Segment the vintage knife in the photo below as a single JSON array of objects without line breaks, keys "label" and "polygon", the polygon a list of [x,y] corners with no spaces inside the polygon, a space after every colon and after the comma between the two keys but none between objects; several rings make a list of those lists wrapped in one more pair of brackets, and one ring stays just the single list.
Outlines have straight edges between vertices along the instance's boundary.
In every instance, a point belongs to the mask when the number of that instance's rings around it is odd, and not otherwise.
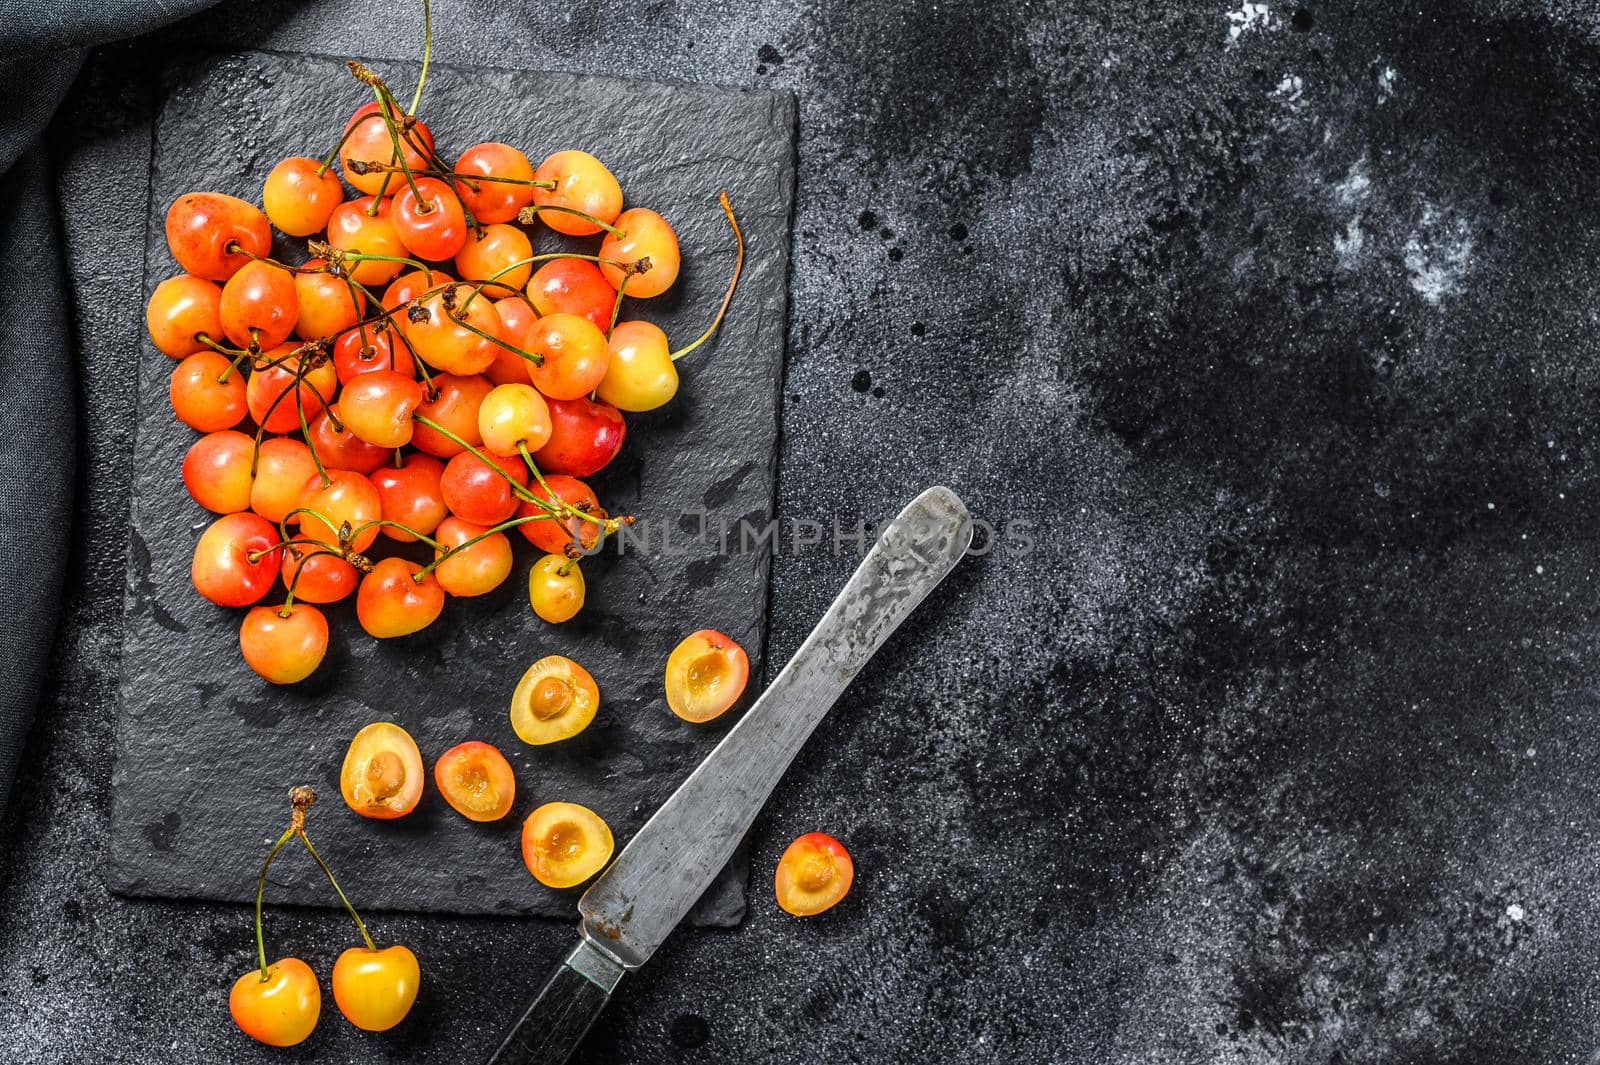
[{"label": "vintage knife", "polygon": [[487,1065],[563,1065],[585,1035],[624,973],[643,964],[701,896],[738,845],[788,765],[829,708],[875,652],[964,555],[972,539],[972,521],[963,503],[948,488],[934,487],[920,494],[884,531],[816,627],[759,699],[639,832],[579,901],[581,940],[505,1033]]}]

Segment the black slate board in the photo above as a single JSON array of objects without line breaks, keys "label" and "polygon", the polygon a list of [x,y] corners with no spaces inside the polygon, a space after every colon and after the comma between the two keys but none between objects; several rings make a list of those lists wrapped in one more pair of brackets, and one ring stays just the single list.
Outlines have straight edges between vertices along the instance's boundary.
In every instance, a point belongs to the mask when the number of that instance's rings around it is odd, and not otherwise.
[{"label": "black slate board", "polygon": [[[577,621],[553,628],[531,615],[525,577],[537,552],[518,539],[517,566],[501,590],[480,600],[452,600],[435,626],[403,641],[374,642],[358,628],[350,602],[328,608],[334,635],[327,660],[311,681],[277,689],[251,674],[236,649],[240,612],[216,608],[195,594],[187,574],[194,541],[210,518],[183,492],[178,469],[194,434],[174,422],[166,395],[172,361],[142,343],[110,863],[110,885],[124,894],[249,901],[265,843],[283,827],[287,786],[311,782],[323,796],[311,829],[355,900],[374,909],[572,916],[576,894],[543,889],[523,869],[517,846],[521,820],[534,806],[557,798],[586,804],[607,818],[622,845],[715,743],[722,730],[690,727],[669,714],[661,695],[661,668],[672,645],[694,627],[718,627],[742,642],[758,671],[763,657],[769,550],[720,553],[713,537],[695,541],[701,508],[720,520],[765,522],[773,510],[794,165],[793,95],[594,77],[435,66],[422,110],[447,158],[480,139],[515,143],[536,160],[548,151],[579,145],[602,157],[620,178],[629,204],[660,209],[680,233],[685,266],[674,291],[653,301],[633,301],[625,314],[655,321],[679,342],[698,333],[716,307],[732,264],[732,243],[715,194],[727,189],[747,237],[746,273],[718,341],[685,361],[681,393],[665,411],[631,417],[624,452],[592,481],[605,506],[672,529],[674,545],[586,562],[589,602]],[[332,58],[251,53],[176,62],[168,70],[153,152],[145,291],[177,270],[162,236],[165,207],[184,190],[218,190],[256,199],[264,173],[284,154],[322,154],[365,92]],[[372,720],[394,720],[413,733],[427,762],[462,739],[479,738],[500,746],[517,770],[519,793],[513,813],[496,826],[472,825],[450,811],[430,782],[419,810],[396,823],[360,819],[340,801],[336,776],[350,735]],[[510,692],[527,663],[555,652],[584,662],[602,688],[602,709],[585,734],[561,744],[535,749],[518,742],[506,718]],[[741,855],[722,873],[692,918],[703,925],[733,925],[743,917],[746,865]],[[274,866],[274,900],[327,905],[332,899],[303,857]],[[414,64],[374,64],[405,99],[417,73]],[[563,246],[535,226],[535,251]]]}]

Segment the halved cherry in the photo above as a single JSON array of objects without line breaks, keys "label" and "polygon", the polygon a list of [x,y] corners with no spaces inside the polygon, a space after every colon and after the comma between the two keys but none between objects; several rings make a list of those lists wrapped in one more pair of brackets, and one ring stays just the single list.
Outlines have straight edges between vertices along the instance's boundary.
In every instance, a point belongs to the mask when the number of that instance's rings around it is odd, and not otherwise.
[{"label": "halved cherry", "polygon": [[377,562],[372,571],[363,577],[357,595],[357,619],[368,634],[378,638],[393,638],[413,634],[432,624],[441,613],[445,602],[445,593],[432,573],[418,579],[422,566],[406,559],[391,557]]},{"label": "halved cherry", "polygon": [[844,846],[832,836],[821,832],[811,832],[797,838],[786,848],[777,866],[775,876],[775,894],[780,907],[794,916],[803,917],[819,914],[835,905],[845,897],[853,881],[853,861]]},{"label": "halved cherry", "polygon": [[510,764],[496,747],[480,741],[467,741],[453,747],[440,756],[435,767],[435,781],[441,793],[452,808],[470,820],[477,822],[489,822],[498,820],[510,812],[515,798],[515,778]]},{"label": "halved cherry", "polygon": [[592,676],[572,659],[553,654],[539,660],[529,667],[517,685],[511,701],[510,716],[512,727],[520,739],[529,744],[542,745],[570,738],[583,731],[594,718],[599,702],[599,690]]},{"label": "halved cherry", "polygon": [[274,684],[284,685],[298,683],[317,669],[326,654],[329,636],[328,622],[321,611],[308,603],[296,602],[289,606],[256,606],[246,613],[240,628],[240,647],[246,662],[258,675]]},{"label": "halved cherry", "polygon": [[670,653],[665,670],[665,685],[667,701],[673,712],[684,720],[696,723],[708,722],[720,716],[735,704],[745,689],[749,675],[749,660],[743,649],[727,636],[714,630],[703,629],[688,636]]},{"label": "halved cherry", "polygon": [[553,888],[566,888],[579,885],[600,871],[609,861],[614,849],[614,840],[610,828],[598,814],[582,805],[565,802],[550,802],[534,810],[523,823],[521,843],[524,862],[531,874],[543,884]]},{"label": "halved cherry", "polygon": [[352,810],[363,816],[376,819],[394,819],[408,814],[417,806],[422,794],[425,776],[421,755],[416,743],[405,729],[391,722],[376,722],[363,727],[352,740],[342,765],[340,777],[341,794]]}]

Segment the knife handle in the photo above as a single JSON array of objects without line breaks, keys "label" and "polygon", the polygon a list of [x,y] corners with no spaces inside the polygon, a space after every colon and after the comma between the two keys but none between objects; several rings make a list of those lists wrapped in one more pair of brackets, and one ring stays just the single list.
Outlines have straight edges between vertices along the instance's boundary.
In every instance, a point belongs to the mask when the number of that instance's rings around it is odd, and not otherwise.
[{"label": "knife handle", "polygon": [[547,980],[539,992],[516,1017],[487,1061],[485,1065],[564,1065],[597,1019],[625,970],[583,940]]}]

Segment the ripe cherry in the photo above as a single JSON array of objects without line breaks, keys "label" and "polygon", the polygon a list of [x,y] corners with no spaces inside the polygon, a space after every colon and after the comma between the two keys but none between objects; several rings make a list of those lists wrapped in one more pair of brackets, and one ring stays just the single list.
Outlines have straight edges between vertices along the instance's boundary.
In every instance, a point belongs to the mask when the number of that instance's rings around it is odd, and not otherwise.
[{"label": "ripe cherry", "polygon": [[424,387],[411,378],[396,372],[380,370],[372,373],[361,374],[345,385],[339,406],[345,424],[355,435],[373,445],[390,449],[401,447],[410,442],[413,435],[413,414],[424,399]]},{"label": "ripe cherry", "polygon": [[[213,281],[225,281],[251,260],[250,256],[268,256],[271,250],[271,227],[266,216],[252,204],[232,196],[219,193],[200,192],[182,195],[169,207],[165,222],[166,239],[173,256],[187,273]],[[242,250],[231,250],[235,243]]]},{"label": "ripe cherry", "polygon": [[443,261],[453,258],[467,242],[467,227],[461,203],[449,186],[436,178],[422,177],[411,183],[404,183],[393,199],[393,217],[395,229],[411,254],[418,258],[431,261]]},{"label": "ripe cherry", "polygon": [[455,266],[462,279],[472,281],[495,280],[482,289],[485,296],[498,299],[513,295],[528,283],[533,266],[526,261],[532,256],[531,242],[526,234],[515,226],[497,223],[485,226],[481,235],[469,235],[455,257]]},{"label": "ripe cherry", "polygon": [[[478,414],[482,403],[494,386],[486,378],[476,375],[439,374],[432,379],[433,391],[426,394],[416,413],[441,426],[474,447],[482,443],[478,427]],[[464,451],[462,445],[419,421],[411,441],[418,449],[436,457],[448,459]]]},{"label": "ripe cherry", "polygon": [[[578,542],[585,549],[592,548],[598,539],[599,530],[596,523],[568,514],[517,525],[526,539],[543,552],[560,555],[573,543]],[[574,477],[557,474],[546,474],[543,481],[549,492],[539,485],[530,485],[530,491],[535,495],[554,502],[564,503],[602,518],[605,514],[594,492],[582,481]],[[534,502],[524,501],[518,509],[518,517],[547,513],[547,509]]]},{"label": "ripe cherry", "polygon": [[441,494],[453,514],[475,524],[491,526],[506,520],[515,512],[518,498],[512,485],[525,486],[528,479],[527,467],[521,460],[495,459],[492,465],[471,452],[463,452],[448,460],[441,478]]},{"label": "ripe cherry", "polygon": [[328,622],[322,612],[312,605],[298,602],[288,606],[256,606],[246,614],[240,628],[240,647],[247,664],[259,675],[273,684],[293,684],[304,680],[320,665],[326,653],[329,636]]},{"label": "ripe cherry", "polygon": [[242,370],[230,370],[230,360],[216,351],[201,350],[187,356],[173,369],[169,384],[169,395],[176,417],[185,424],[201,432],[210,432],[231,428],[239,423],[248,411],[246,396],[246,380]]},{"label": "ripe cherry", "polygon": [[774,885],[777,901],[782,909],[794,916],[805,917],[821,913],[835,905],[845,897],[853,883],[854,867],[849,853],[839,841],[827,833],[813,832],[798,837],[785,850],[776,868]]},{"label": "ripe cherry", "polygon": [[602,331],[609,327],[617,293],[594,262],[575,258],[562,258],[543,263],[533,274],[527,286],[527,293],[534,309],[541,315],[567,313],[586,318]]},{"label": "ripe cherry", "polygon": [[515,795],[515,779],[511,766],[496,747],[480,741],[468,741],[451,748],[440,756],[435,766],[435,781],[441,793],[452,808],[470,820],[481,823],[497,821],[511,811]]},{"label": "ripe cherry", "polygon": [[455,165],[456,174],[480,175],[514,179],[510,181],[473,181],[456,179],[456,191],[477,220],[483,224],[511,222],[522,208],[534,203],[534,186],[518,183],[534,180],[534,170],[525,153],[509,145],[496,142],[475,144],[460,155]]},{"label": "ripe cherry", "polygon": [[479,374],[494,362],[499,346],[494,338],[498,337],[502,325],[491,299],[471,298],[471,286],[459,284],[452,289],[422,299],[417,317],[404,316],[403,327],[418,357],[428,364],[446,373],[464,375]]},{"label": "ripe cherry", "polygon": [[269,174],[263,186],[262,200],[266,215],[273,225],[290,236],[307,237],[320,232],[324,229],[333,210],[343,201],[344,191],[338,177],[331,169],[321,170],[321,161],[305,157],[290,157],[279,162]]},{"label": "ripe cherry", "polygon": [[407,303],[432,289],[441,288],[456,280],[440,269],[429,270],[411,270],[398,275],[385,290],[382,301],[385,308],[395,308]]},{"label": "ripe cherry", "polygon": [[604,820],[592,810],[574,803],[552,802],[535,809],[524,822],[521,844],[524,861],[531,874],[543,884],[553,888],[567,888],[579,885],[600,871],[610,859],[614,849],[614,836]]},{"label": "ripe cherry", "polygon": [[[419,120],[408,119],[391,105],[386,110],[395,127],[395,134],[391,134],[388,123],[381,118],[378,102],[374,100],[357,109],[346,126],[347,135],[338,154],[346,182],[368,196],[384,192],[387,196],[396,193],[406,184],[404,174],[373,169],[365,174],[356,173],[350,166],[351,161],[400,165],[403,157],[405,166],[412,170],[425,169],[428,161],[415,145],[419,143],[431,151],[434,139],[429,128]],[[394,135],[399,136],[401,149],[396,153]],[[403,127],[408,122],[412,127],[408,136]]]},{"label": "ripe cherry", "polygon": [[415,576],[423,569],[419,564],[397,557],[390,557],[377,562],[371,572],[364,576],[357,594],[357,614],[364,631],[377,638],[391,638],[412,634],[430,625],[441,614],[445,600],[445,593],[431,572],[418,581]]},{"label": "ripe cherry", "polygon": [[147,305],[146,322],[149,333],[157,349],[174,358],[181,358],[192,353],[210,349],[196,337],[202,334],[217,342],[223,337],[220,309],[221,289],[217,284],[188,274],[182,274],[162,281],[153,292]]},{"label": "ripe cherry", "polygon": [[[285,344],[263,352],[247,383],[246,397],[251,417],[269,433],[284,433],[299,428],[302,409],[308,423],[330,403],[337,389],[337,376],[331,364],[309,353],[292,354],[299,349],[294,345]],[[304,363],[307,367],[297,383],[296,371]]]},{"label": "ripe cherry", "polygon": [[[478,596],[493,591],[509,576],[514,561],[510,541],[503,532],[490,533],[487,527],[474,524],[453,516],[442,520],[433,537],[451,553],[432,570],[440,585],[448,594],[460,597]],[[445,553],[436,549],[435,559],[442,557]],[[470,547],[461,546],[476,539]]]},{"label": "ripe cherry", "polygon": [[238,1027],[253,1039],[270,1046],[289,1047],[303,1042],[314,1030],[320,1015],[320,989],[316,975],[306,963],[298,958],[285,957],[268,966],[265,975],[259,969],[253,968],[239,977],[232,987],[229,997],[230,1014]]},{"label": "ripe cherry", "polygon": [[[528,301],[518,295],[495,301],[495,308],[501,320],[501,340],[514,347],[527,351],[527,339],[538,316]],[[528,361],[509,347],[498,345],[495,360],[483,373],[495,384],[526,383]]]},{"label": "ripe cherry", "polygon": [[[442,495],[440,483],[444,465],[438,458],[420,453],[406,454],[402,467],[386,466],[374,472],[370,478],[380,497],[382,518],[388,521],[396,522],[424,536],[432,534],[449,513]],[[382,533],[397,541],[413,542],[416,538],[407,530],[385,525]]]},{"label": "ripe cherry", "polygon": [[282,344],[293,331],[299,312],[298,298],[294,276],[287,270],[267,262],[250,262],[241,267],[223,286],[220,304],[221,321],[225,336],[240,348],[257,347],[264,350]]},{"label": "ripe cherry", "polygon": [[528,376],[541,393],[552,399],[573,400],[591,393],[605,376],[610,357],[605,336],[591,321],[571,314],[557,313],[539,318],[530,332],[530,351],[543,357],[541,364],[528,363]]},{"label": "ripe cherry", "polygon": [[609,404],[579,398],[572,400],[549,400],[552,428],[551,439],[534,456],[542,470],[585,478],[600,470],[614,458],[622,446],[627,429],[620,412]]},{"label": "ripe cherry", "polygon": [[400,1024],[414,1004],[420,984],[420,968],[414,953],[408,948],[399,944],[377,950],[366,946],[351,947],[341,953],[334,966],[331,981],[335,1001],[341,1013],[358,1029],[375,1032],[386,1031]]},{"label": "ripe cherry", "polygon": [[254,446],[250,436],[232,430],[210,432],[191,445],[182,463],[182,477],[191,497],[203,507],[221,515],[248,510],[252,487],[251,464]]},{"label": "ripe cherry", "polygon": [[536,561],[530,571],[529,580],[530,603],[537,616],[550,623],[562,623],[577,615],[584,603],[586,593],[585,582],[577,561],[557,554],[546,554]]},{"label": "ripe cherry", "polygon": [[550,416],[546,401],[532,386],[525,384],[503,384],[495,387],[484,400],[479,409],[478,422],[483,448],[491,454],[510,457],[518,455],[523,447],[533,452],[544,446],[550,435]]},{"label": "ripe cherry", "polygon": [[[369,196],[341,204],[331,215],[328,225],[327,239],[330,246],[343,251],[395,257],[406,256],[406,248],[395,226],[391,200],[383,199],[374,215],[367,214],[373,199]],[[386,283],[404,268],[405,263],[379,260],[364,260],[350,266],[349,275],[360,284],[371,287]]]},{"label": "ripe cherry", "polygon": [[298,503],[306,481],[317,472],[307,445],[300,440],[284,437],[273,437],[262,442],[257,459],[257,471],[250,493],[250,507],[254,512],[271,522],[281,522]]},{"label": "ripe cherry", "polygon": [[365,475],[349,470],[327,470],[327,481],[315,474],[305,482],[298,507],[314,512],[295,515],[303,537],[314,539],[334,550],[340,550],[339,535],[341,525],[348,523],[352,531],[352,548],[358,552],[366,551],[377,537],[379,527],[367,524],[381,518],[381,504],[376,490]]},{"label": "ripe cherry", "polygon": [[395,340],[395,327],[391,326],[380,332],[374,329],[352,329],[340,335],[333,348],[333,362],[339,382],[344,385],[358,375],[380,370],[396,372],[413,379],[416,375],[415,362],[405,344]]},{"label": "ripe cherry", "polygon": [[666,334],[657,325],[642,321],[618,322],[607,339],[610,361],[604,377],[595,390],[596,397],[624,411],[641,412],[659,408],[674,397],[679,386],[679,379]]},{"label": "ripe cherry", "polygon": [[676,280],[681,266],[681,255],[677,236],[668,222],[660,214],[645,208],[634,208],[622,213],[616,220],[615,227],[624,234],[620,237],[609,233],[602,243],[598,254],[602,259],[632,264],[648,259],[650,264],[645,271],[628,276],[620,267],[601,263],[602,273],[613,288],[621,289],[625,275],[628,280],[624,292],[628,297],[649,298],[666,292]]},{"label": "ripe cherry", "polygon": [[714,630],[702,629],[685,638],[670,654],[665,669],[665,692],[670,709],[681,719],[696,723],[704,723],[719,717],[734,705],[745,690],[749,675],[749,659],[741,647],[728,637]]},{"label": "ripe cherry", "polygon": [[[353,737],[341,766],[340,783],[342,797],[353,811],[365,817],[384,820],[402,817],[414,810],[421,797],[425,781],[422,758],[415,741],[405,729],[391,722],[375,722],[364,727]],[[361,595],[366,595],[366,583],[378,573],[376,568],[364,581]],[[379,568],[403,560],[387,559],[378,564]]]},{"label": "ripe cherry", "polygon": [[[580,212],[604,223],[612,223],[622,210],[623,192],[614,175],[593,155],[583,151],[567,150],[553,153],[541,163],[535,174],[537,180],[555,183],[553,189],[534,187],[534,203],[539,208],[558,207]],[[601,226],[567,210],[538,210],[539,218],[554,231],[574,236],[586,236],[601,232]]]},{"label": "ripe cherry", "polygon": [[325,265],[325,260],[313,258],[305,264],[306,272],[294,273],[293,278],[298,304],[299,316],[294,328],[295,334],[305,340],[330,338],[349,330],[359,322],[365,310],[365,297],[343,279],[318,270]]},{"label": "ripe cherry", "polygon": [[325,468],[369,474],[390,462],[393,457],[393,450],[367,441],[355,434],[343,420],[343,401],[332,405],[330,411],[319,413],[309,422],[310,443]]},{"label": "ripe cherry", "polygon": [[519,738],[532,745],[544,745],[569,738],[583,731],[595,717],[601,695],[592,675],[572,659],[553,654],[538,660],[524,673],[513,694],[510,711],[511,724]]},{"label": "ripe cherry", "polygon": [[336,555],[309,548],[291,546],[284,548],[281,578],[286,588],[292,588],[296,599],[307,603],[325,604],[339,601],[354,592],[359,582],[359,574],[352,565]]},{"label": "ripe cherry", "polygon": [[281,550],[277,530],[259,515],[245,512],[221,516],[207,528],[196,544],[191,569],[193,583],[201,595],[219,606],[232,607],[248,606],[258,601],[270,590],[278,573]]}]

